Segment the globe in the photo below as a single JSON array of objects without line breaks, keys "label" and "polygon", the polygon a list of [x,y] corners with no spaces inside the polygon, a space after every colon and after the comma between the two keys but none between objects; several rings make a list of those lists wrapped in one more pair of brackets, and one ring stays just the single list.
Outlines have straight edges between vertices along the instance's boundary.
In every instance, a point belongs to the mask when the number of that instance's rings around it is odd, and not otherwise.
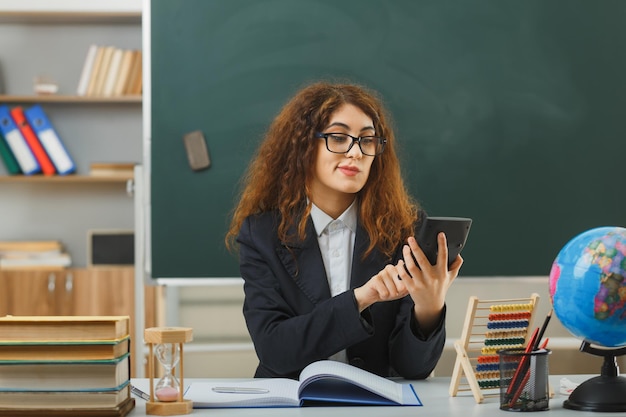
[{"label": "globe", "polygon": [[554,312],[565,328],[575,336],[604,347],[618,347],[626,345],[626,228],[618,227],[599,227],[584,232],[571,239],[560,251],[554,261],[549,275],[549,290]]}]

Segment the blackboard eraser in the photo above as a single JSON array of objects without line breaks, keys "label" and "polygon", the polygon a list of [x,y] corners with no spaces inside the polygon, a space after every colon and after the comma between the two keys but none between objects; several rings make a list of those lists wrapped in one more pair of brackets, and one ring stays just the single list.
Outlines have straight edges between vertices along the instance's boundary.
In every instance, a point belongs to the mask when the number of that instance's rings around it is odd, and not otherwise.
[{"label": "blackboard eraser", "polygon": [[183,136],[183,140],[189,164],[192,170],[197,171],[206,169],[210,167],[211,163],[205,138],[202,132],[198,130],[188,133]]}]

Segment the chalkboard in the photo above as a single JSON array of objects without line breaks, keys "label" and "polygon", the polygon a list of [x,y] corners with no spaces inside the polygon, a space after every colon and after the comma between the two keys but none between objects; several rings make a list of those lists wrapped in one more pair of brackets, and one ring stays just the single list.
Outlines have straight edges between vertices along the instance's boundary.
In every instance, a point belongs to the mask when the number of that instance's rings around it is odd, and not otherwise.
[{"label": "chalkboard", "polygon": [[88,266],[118,266],[127,265],[132,266],[134,263],[134,230],[89,230],[88,233]]},{"label": "chalkboard", "polygon": [[[431,215],[472,217],[474,221],[464,253],[463,276],[508,276],[547,275],[560,248],[576,234],[599,225],[626,226],[626,51],[626,2],[621,0],[448,0],[444,1],[400,0],[154,0],[151,4],[151,109],[150,180],[152,277],[156,278],[239,277],[236,255],[228,254],[222,242],[239,188],[240,177],[268,125],[284,103],[302,86],[320,79],[345,80],[363,84],[380,92],[392,114],[402,157],[403,171],[411,192]],[[182,138],[187,132],[202,130],[210,153],[211,168],[195,171],[190,168]]]}]

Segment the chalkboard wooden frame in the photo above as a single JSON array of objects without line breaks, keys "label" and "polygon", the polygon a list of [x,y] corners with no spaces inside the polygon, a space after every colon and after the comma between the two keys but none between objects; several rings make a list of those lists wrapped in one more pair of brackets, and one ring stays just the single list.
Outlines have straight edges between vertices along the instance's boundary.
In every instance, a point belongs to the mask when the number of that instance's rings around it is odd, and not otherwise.
[{"label": "chalkboard wooden frame", "polygon": [[[149,157],[151,277],[156,278],[238,277],[237,257],[224,250],[223,238],[238,191],[240,176],[269,122],[288,98],[303,85],[319,79],[348,80],[366,85],[380,92],[393,116],[408,187],[430,215],[471,217],[475,220],[464,253],[463,276],[520,276],[547,275],[558,251],[573,236],[592,227],[626,224],[626,194],[623,189],[626,126],[623,115],[626,104],[626,54],[626,2],[615,0],[592,2],[581,0],[452,0],[444,2],[417,0],[291,0],[253,1],[193,0],[151,1],[150,128]],[[211,169],[195,172],[189,168],[182,141],[184,134],[196,130],[204,132],[212,161]]]}]

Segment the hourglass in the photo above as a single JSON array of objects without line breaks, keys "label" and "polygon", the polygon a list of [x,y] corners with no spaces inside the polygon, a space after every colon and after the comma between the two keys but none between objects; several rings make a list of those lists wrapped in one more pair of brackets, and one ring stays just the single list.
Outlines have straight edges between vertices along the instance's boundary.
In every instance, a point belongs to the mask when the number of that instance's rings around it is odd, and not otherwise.
[{"label": "hourglass", "polygon": [[[183,344],[192,340],[192,329],[183,327],[157,327],[145,329],[144,334],[145,342],[149,345],[148,368],[150,383],[150,399],[146,404],[146,414],[167,416],[172,415],[189,414],[192,410],[192,402],[183,398],[184,383],[183,370]],[[155,359],[162,368],[162,375],[155,385]],[[179,380],[175,375],[178,368]]]}]

